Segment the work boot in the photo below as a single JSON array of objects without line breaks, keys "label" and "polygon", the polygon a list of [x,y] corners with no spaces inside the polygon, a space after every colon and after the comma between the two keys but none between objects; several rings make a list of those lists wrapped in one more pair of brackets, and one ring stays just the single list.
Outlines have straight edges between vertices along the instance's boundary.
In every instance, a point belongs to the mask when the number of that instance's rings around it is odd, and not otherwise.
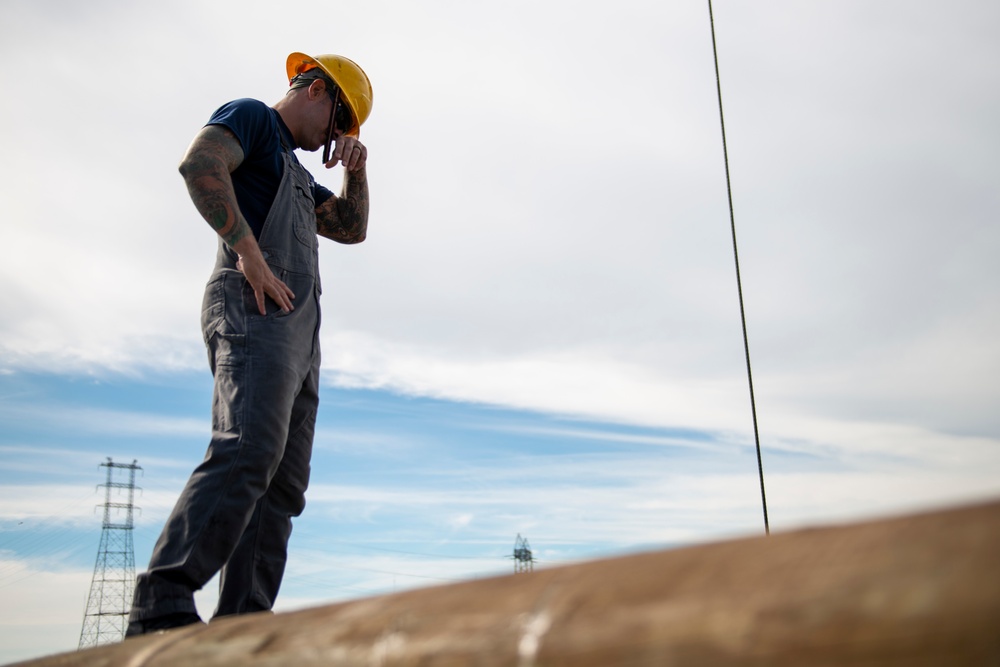
[{"label": "work boot", "polygon": [[131,621],[128,625],[125,635],[126,638],[182,627],[194,624],[204,624],[198,614],[190,612],[178,612],[166,615],[138,621]]}]

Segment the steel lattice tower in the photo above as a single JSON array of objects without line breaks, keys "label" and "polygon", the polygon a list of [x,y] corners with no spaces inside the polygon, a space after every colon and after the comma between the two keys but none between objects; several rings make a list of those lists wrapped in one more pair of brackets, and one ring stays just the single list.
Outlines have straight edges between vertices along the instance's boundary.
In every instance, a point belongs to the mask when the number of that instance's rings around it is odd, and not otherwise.
[{"label": "steel lattice tower", "polygon": [[[110,457],[100,467],[108,468],[106,482],[97,488],[105,488],[102,530],[100,542],[81,632],[79,649],[123,641],[134,588],[135,574],[133,540],[133,524],[135,484],[136,471],[141,470],[135,460],[130,464],[114,463]],[[116,497],[125,496],[126,502],[112,502],[112,489],[116,490]],[[115,480],[115,472],[119,480],[127,475],[127,482]]]},{"label": "steel lattice tower", "polygon": [[522,538],[518,533],[515,543],[513,556],[514,560],[514,569],[515,573],[528,572],[533,570],[534,559],[526,538]]}]

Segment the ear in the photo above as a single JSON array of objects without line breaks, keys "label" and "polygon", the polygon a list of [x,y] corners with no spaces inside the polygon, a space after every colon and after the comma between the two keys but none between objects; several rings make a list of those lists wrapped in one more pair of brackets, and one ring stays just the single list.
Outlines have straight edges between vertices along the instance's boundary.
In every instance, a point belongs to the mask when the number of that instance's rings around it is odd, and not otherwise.
[{"label": "ear", "polygon": [[326,83],[321,79],[314,79],[308,88],[308,96],[310,100],[314,101],[323,97],[326,93]]}]

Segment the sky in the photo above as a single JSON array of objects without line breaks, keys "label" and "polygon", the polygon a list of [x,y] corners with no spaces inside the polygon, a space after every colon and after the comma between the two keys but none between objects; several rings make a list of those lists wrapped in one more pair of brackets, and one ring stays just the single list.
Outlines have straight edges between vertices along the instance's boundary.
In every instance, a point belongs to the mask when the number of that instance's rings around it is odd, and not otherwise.
[{"label": "sky", "polygon": [[[0,486],[0,663],[76,649],[100,535],[103,461],[136,462],[142,467],[134,541],[136,568],[143,570],[162,523],[207,443],[211,383],[199,330],[200,303],[217,246],[213,232],[198,216],[175,169],[185,148],[216,107],[239,96],[275,103],[285,91],[284,60],[291,51],[344,54],[363,66],[374,84],[374,111],[363,129],[372,199],[368,239],[358,246],[321,245],[324,320],[321,406],[307,511],[296,523],[278,611],[511,572],[514,538],[527,537],[539,567],[764,533],[735,268],[708,7],[703,1],[534,2],[298,2],[296,14],[259,0],[149,3],[0,0],[0,147]],[[1000,497],[1000,225],[1000,128],[1000,6],[988,1],[716,1],[714,10],[737,240],[771,531],[907,513]],[[343,175],[308,153],[299,157],[320,181],[338,191]],[[211,583],[197,598],[204,617],[213,607]]]}]

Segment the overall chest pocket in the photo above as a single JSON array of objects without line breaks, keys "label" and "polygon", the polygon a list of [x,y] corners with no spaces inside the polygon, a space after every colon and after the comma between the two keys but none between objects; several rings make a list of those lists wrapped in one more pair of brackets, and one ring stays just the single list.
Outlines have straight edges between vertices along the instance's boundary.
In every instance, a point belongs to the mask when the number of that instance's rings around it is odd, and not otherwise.
[{"label": "overall chest pocket", "polygon": [[318,245],[317,236],[315,204],[311,188],[297,183],[293,189],[293,200],[289,214],[293,221],[294,232],[298,241],[310,249],[314,249]]}]

